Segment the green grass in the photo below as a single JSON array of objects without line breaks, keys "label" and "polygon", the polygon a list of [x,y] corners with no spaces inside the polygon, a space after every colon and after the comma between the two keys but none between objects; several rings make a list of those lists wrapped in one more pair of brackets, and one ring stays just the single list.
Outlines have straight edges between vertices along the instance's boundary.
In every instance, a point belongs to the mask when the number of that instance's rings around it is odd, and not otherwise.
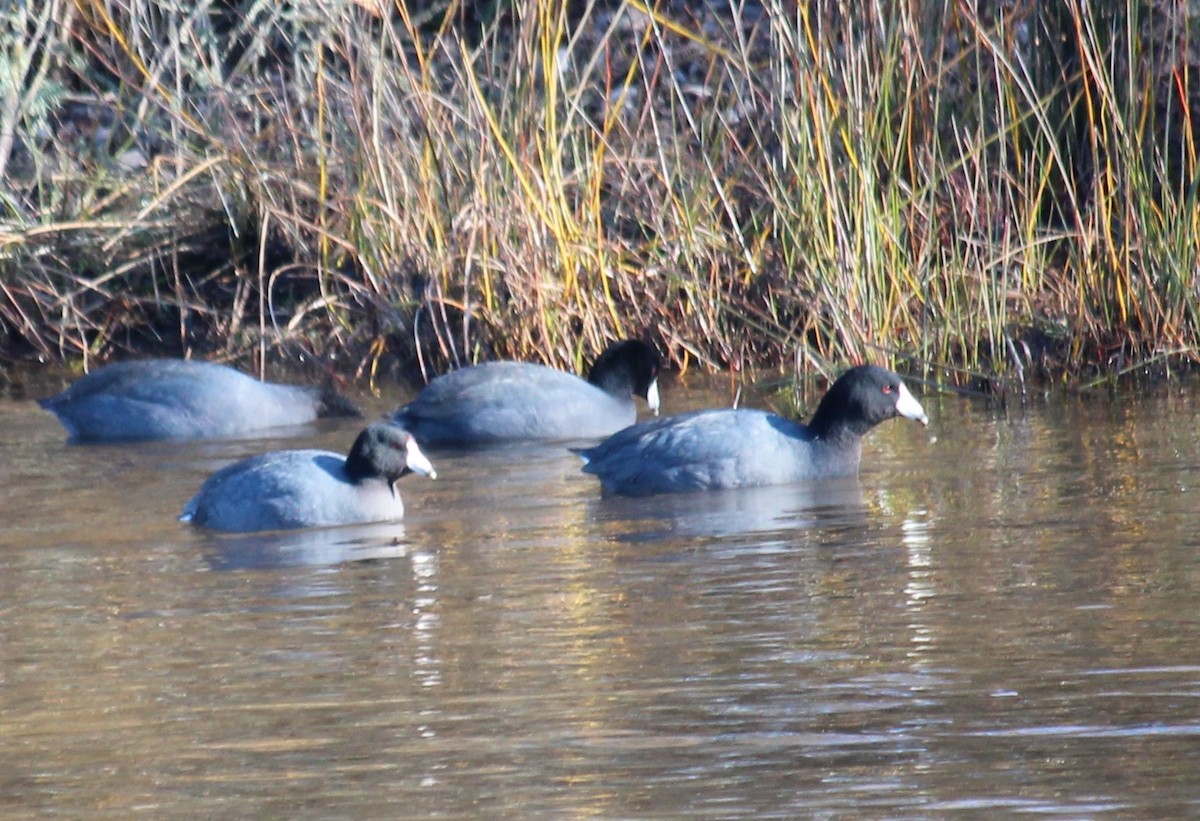
[{"label": "green grass", "polygon": [[394,365],[435,373],[452,364],[505,355],[579,367],[614,336],[648,337],[683,368],[829,370],[854,360],[893,363],[951,382],[1038,379],[1079,384],[1198,357],[1195,69],[1184,47],[1200,21],[1165,3],[1128,2],[1118,9],[1010,3],[1003,14],[918,0],[802,5],[766,0],[761,19],[723,13],[681,20],[634,2],[567,20],[559,3],[542,0],[481,23],[406,5],[246,3],[239,18],[222,2],[119,0],[108,4],[51,3],[0,24],[8,64],[0,67],[0,167],[9,183],[0,194],[0,326],[4,357],[103,358],[152,349],[236,358],[271,349],[325,359],[364,379]]}]

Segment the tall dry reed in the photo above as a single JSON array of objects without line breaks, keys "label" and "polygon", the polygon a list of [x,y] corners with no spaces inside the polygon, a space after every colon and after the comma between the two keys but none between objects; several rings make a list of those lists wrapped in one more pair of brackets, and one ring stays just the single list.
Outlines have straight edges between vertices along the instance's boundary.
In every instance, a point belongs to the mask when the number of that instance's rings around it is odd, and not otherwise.
[{"label": "tall dry reed", "polygon": [[431,372],[482,357],[513,356],[578,367],[609,338],[636,334],[656,341],[678,364],[715,368],[772,367],[798,360],[819,371],[856,359],[901,362],[945,380],[1051,378],[1081,381],[1197,357],[1198,337],[1194,31],[1200,20],[1182,4],[933,3],[916,0],[792,3],[773,0],[689,12],[686,4],[589,4],[568,16],[561,2],[514,3],[493,19],[467,19],[466,6],[435,14],[419,3],[250,4],[236,17],[226,3],[132,0],[93,5],[53,0],[0,23],[8,63],[0,74],[0,207],[0,319],[7,356],[91,357],[150,347],[237,357],[274,348],[342,363],[343,369],[366,375],[398,363]]}]

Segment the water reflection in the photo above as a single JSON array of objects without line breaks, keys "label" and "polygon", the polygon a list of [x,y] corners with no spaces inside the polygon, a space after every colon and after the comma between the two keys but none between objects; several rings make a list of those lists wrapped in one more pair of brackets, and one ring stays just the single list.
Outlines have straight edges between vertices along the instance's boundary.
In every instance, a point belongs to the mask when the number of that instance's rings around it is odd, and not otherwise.
[{"label": "water reflection", "polygon": [[265,569],[292,566],[312,566],[331,565],[349,562],[397,558],[407,555],[408,547],[403,523],[381,523],[368,525],[249,534],[204,533],[205,557],[214,570]]},{"label": "water reflection", "polygon": [[650,497],[599,496],[588,503],[592,519],[619,541],[655,541],[674,536],[702,536],[715,538],[753,534],[767,540],[792,537],[796,532],[821,527],[848,527],[865,521],[867,513],[860,483],[857,479],[839,479],[816,483],[748,488],[692,493],[667,494]]}]

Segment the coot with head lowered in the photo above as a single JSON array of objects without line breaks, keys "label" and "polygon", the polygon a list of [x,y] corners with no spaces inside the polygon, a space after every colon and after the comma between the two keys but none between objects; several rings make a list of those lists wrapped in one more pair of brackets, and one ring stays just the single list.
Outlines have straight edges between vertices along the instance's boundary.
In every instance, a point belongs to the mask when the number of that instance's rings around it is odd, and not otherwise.
[{"label": "coot with head lowered", "polygon": [[118,363],[102,367],[81,378],[55,396],[39,400],[40,406],[55,413],[74,442],[93,442],[174,439],[231,438],[257,434],[275,428],[303,425],[326,416],[362,416],[355,404],[330,389],[262,382],[233,368],[215,363],[191,360],[153,359]]},{"label": "coot with head lowered", "polygon": [[470,366],[436,377],[413,401],[396,412],[393,420],[412,432],[425,445],[475,445],[526,440],[600,439],[636,421],[637,410],[633,396],[643,398],[656,414],[659,403],[657,378],[661,362],[653,347],[639,340],[627,340],[611,345],[595,362],[586,380],[539,364],[504,361]]}]

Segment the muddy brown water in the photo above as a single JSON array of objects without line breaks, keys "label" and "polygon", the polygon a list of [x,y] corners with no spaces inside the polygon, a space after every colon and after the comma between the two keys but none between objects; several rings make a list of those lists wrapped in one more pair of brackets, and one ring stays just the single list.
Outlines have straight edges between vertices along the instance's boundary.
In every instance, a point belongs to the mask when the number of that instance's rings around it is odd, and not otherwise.
[{"label": "muddy brown water", "polygon": [[[55,420],[28,401],[0,401],[0,810],[5,817],[606,818],[986,817],[1019,814],[1063,818],[1196,816],[1200,805],[1200,394],[1173,386],[1135,395],[1037,402],[1004,410],[953,397],[924,397],[931,427],[891,421],[869,436],[860,480],[738,492],[607,501],[561,446],[430,452],[441,478],[401,482],[410,515],[404,524],[243,537],[206,535],[174,519],[206,474],[230,460],[271,447],[320,445],[343,451],[357,430],[352,422],[316,428],[300,439],[94,447],[67,446]],[[722,403],[715,391],[665,394],[666,409]]]}]

